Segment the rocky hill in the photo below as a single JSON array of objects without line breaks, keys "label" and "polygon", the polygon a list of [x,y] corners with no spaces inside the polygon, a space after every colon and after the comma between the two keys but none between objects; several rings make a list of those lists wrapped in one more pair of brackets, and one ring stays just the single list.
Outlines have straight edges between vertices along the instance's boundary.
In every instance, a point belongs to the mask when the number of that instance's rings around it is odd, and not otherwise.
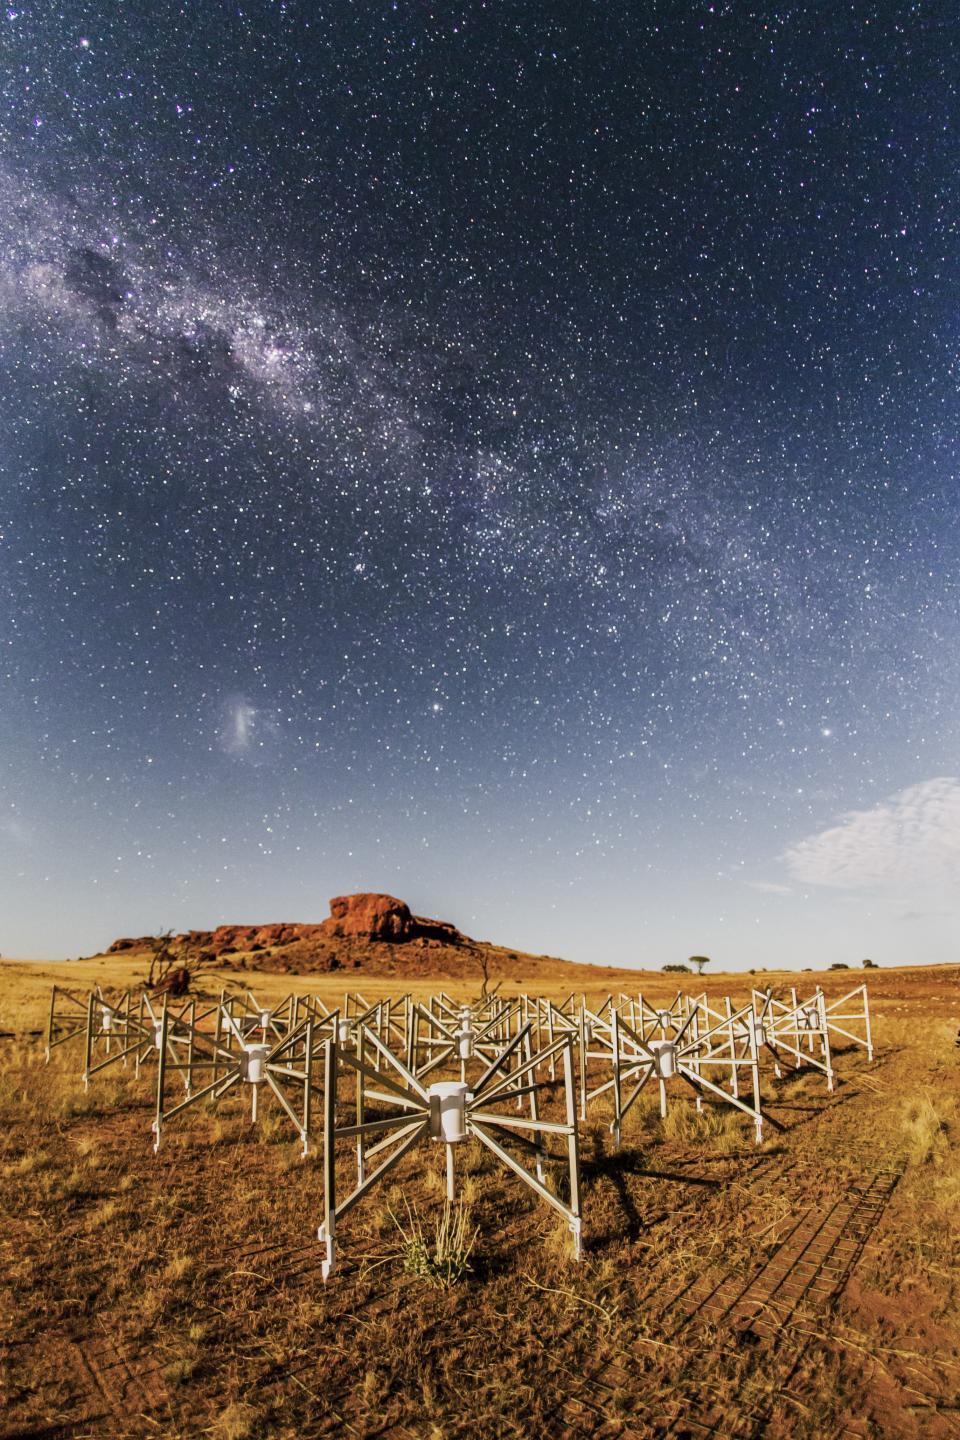
[{"label": "rocky hill", "polygon": [[[406,903],[388,894],[367,892],[330,899],[330,916],[320,923],[275,923],[256,925],[222,925],[211,931],[192,930],[169,937],[169,948],[187,957],[227,963],[233,955],[272,955],[291,946],[309,944],[318,955],[334,954],[338,948],[356,941],[396,946],[413,944],[470,947],[474,944],[451,923],[413,915]],[[153,948],[158,936],[124,937],[113,942],[106,953],[139,952]]]},{"label": "rocky hill", "polygon": [[[222,925],[211,931],[193,930],[169,937],[168,946],[179,962],[222,971],[269,972],[302,975],[342,972],[346,975],[390,976],[418,978],[511,980],[517,976],[550,975],[571,986],[597,982],[604,971],[545,956],[535,956],[472,939],[448,922],[415,916],[404,902],[387,894],[365,892],[330,900],[330,916],[322,922]],[[107,953],[139,958],[154,951],[161,937],[143,936],[114,940]]]}]

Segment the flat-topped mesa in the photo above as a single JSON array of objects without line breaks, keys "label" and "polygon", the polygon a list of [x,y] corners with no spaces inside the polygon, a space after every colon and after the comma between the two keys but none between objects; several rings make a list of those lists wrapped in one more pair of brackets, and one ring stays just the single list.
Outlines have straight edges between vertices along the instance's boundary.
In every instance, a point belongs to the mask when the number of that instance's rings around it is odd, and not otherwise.
[{"label": "flat-topped mesa", "polygon": [[406,903],[393,896],[381,893],[362,892],[351,895],[334,897],[329,901],[331,915],[319,928],[319,934],[331,938],[359,938],[397,944],[423,938],[439,940],[446,944],[459,945],[467,943],[467,938],[454,926],[446,922],[413,915]]},{"label": "flat-topped mesa", "polygon": [[414,917],[405,902],[387,894],[379,893],[358,893],[333,898],[329,901],[330,917],[322,923],[322,933],[329,938],[355,937],[400,944],[413,938]]}]

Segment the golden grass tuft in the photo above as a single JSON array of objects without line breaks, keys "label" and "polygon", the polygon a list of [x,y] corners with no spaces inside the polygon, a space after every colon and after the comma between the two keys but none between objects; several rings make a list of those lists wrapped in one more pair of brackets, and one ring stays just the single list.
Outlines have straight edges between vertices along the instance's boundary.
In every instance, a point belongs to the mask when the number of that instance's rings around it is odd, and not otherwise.
[{"label": "golden grass tuft", "polygon": [[949,1148],[949,1129],[956,1113],[956,1101],[950,1096],[935,1095],[932,1091],[927,1090],[907,1097],[903,1105],[902,1126],[907,1146],[906,1153],[907,1163],[913,1167],[930,1164],[938,1166],[942,1164]]},{"label": "golden grass tuft", "polygon": [[258,1413],[254,1408],[242,1402],[233,1401],[219,1415],[213,1425],[212,1434],[219,1440],[253,1440],[260,1428]]},{"label": "golden grass tuft", "polygon": [[669,1138],[684,1143],[708,1143],[717,1153],[730,1153],[742,1146],[746,1134],[753,1138],[753,1123],[750,1118],[733,1107],[707,1103],[700,1112],[692,1101],[682,1100],[670,1104],[667,1115],[663,1121],[663,1134]]}]

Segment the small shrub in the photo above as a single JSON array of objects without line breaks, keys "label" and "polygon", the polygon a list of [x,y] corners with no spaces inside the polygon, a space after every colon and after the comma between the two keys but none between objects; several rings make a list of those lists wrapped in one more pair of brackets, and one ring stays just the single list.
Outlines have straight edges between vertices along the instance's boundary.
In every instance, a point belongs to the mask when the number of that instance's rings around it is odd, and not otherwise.
[{"label": "small shrub", "polygon": [[116,1227],[118,1206],[116,1199],[108,1198],[103,1201],[93,1212],[90,1217],[90,1223],[92,1227]]},{"label": "small shrub", "polygon": [[35,1172],[47,1169],[51,1162],[48,1155],[42,1151],[36,1151],[25,1154],[18,1159],[4,1166],[3,1174],[10,1177],[23,1178]]},{"label": "small shrub", "polygon": [[163,1280],[169,1284],[183,1279],[189,1275],[195,1266],[191,1257],[185,1253],[171,1257],[168,1261],[162,1274]]},{"label": "small shrub", "polygon": [[665,964],[662,968],[662,973],[679,973],[688,974],[692,973],[688,965],[676,963],[674,964]]},{"label": "small shrub", "polygon": [[407,1223],[406,1228],[391,1210],[390,1215],[401,1237],[401,1252],[404,1271],[420,1277],[436,1288],[447,1289],[461,1280],[472,1270],[470,1259],[478,1231],[468,1232],[469,1210],[462,1201],[453,1205],[446,1199],[442,1211],[436,1222],[432,1241],[425,1233],[423,1222],[406,1201]]}]

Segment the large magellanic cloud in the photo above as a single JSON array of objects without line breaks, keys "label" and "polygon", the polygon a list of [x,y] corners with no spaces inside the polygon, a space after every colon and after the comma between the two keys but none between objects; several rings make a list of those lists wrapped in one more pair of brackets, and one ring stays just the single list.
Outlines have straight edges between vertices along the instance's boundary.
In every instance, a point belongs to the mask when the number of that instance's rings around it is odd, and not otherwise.
[{"label": "large magellanic cloud", "polygon": [[907,788],[870,809],[850,812],[836,825],[795,844],[783,856],[795,881],[840,889],[871,889],[883,887],[895,893],[918,887],[960,887],[960,778],[938,777]]}]

